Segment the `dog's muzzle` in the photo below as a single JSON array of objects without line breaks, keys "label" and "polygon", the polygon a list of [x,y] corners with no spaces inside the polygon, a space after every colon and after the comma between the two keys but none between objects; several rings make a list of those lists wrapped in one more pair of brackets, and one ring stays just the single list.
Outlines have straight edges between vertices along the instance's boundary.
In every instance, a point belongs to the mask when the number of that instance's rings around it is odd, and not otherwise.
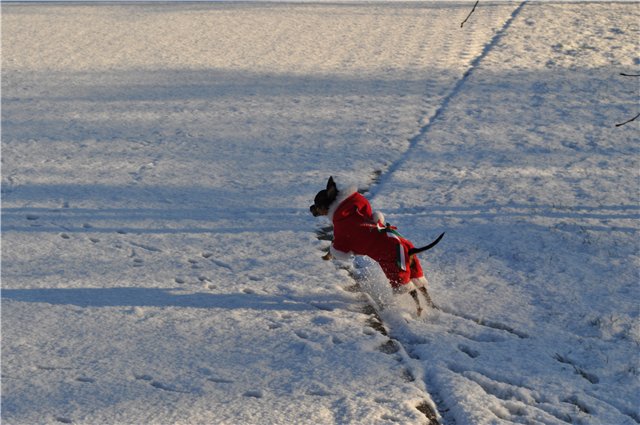
[{"label": "dog's muzzle", "polygon": [[311,205],[310,207],[310,211],[314,217],[317,217],[319,214],[316,206],[315,205]]}]

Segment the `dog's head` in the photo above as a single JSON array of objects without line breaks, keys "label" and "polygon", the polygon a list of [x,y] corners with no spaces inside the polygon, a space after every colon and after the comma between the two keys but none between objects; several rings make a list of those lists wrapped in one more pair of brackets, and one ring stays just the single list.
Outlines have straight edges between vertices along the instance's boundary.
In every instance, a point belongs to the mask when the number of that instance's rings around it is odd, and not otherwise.
[{"label": "dog's head", "polygon": [[325,216],[328,214],[330,205],[334,202],[337,196],[338,190],[336,185],[332,177],[330,177],[327,183],[326,189],[319,191],[315,197],[314,204],[310,206],[310,211],[314,217],[321,216]]}]

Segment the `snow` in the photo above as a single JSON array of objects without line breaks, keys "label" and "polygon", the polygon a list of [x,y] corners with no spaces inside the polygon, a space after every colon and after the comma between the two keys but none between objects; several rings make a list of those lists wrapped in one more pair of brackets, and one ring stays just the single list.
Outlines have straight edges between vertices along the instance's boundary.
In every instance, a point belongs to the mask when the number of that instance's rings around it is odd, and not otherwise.
[{"label": "snow", "polygon": [[[443,424],[633,424],[640,423],[638,239],[639,198],[638,121],[614,127],[638,113],[639,80],[618,74],[638,72],[640,4],[631,2],[481,2],[462,29],[470,2],[314,3],[2,4],[2,423],[367,424],[439,422]],[[346,263],[321,261],[328,247],[327,220],[311,217],[307,207],[332,174],[343,189],[356,183],[388,220],[419,246],[447,231],[441,244],[421,256],[437,309],[416,319],[409,296],[393,297],[379,267],[364,257]]]}]

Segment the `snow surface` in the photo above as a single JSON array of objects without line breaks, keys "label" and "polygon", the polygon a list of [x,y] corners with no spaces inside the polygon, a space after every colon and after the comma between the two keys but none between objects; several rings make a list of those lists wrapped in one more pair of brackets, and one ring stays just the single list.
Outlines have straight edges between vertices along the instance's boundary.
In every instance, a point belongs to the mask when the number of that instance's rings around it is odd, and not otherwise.
[{"label": "snow surface", "polygon": [[[469,2],[317,4],[260,3],[162,4],[2,4],[2,422],[8,424],[344,424],[427,423],[430,417],[443,424],[640,424],[639,228],[639,121],[614,127],[638,113],[639,79],[618,74],[639,72],[640,3],[482,2],[462,29],[459,25],[470,12]],[[327,222],[309,215],[308,206],[331,174],[342,187],[357,183],[386,218],[419,246],[446,230],[445,240],[422,256],[437,309],[415,319],[408,296],[393,298],[379,268],[364,257],[347,264],[320,260],[329,245]]]}]

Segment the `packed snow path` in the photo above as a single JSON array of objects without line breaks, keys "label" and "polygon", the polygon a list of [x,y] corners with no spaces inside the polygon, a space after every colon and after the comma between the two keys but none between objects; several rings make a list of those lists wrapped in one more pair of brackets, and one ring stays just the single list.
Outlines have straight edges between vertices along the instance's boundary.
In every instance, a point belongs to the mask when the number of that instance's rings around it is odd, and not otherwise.
[{"label": "packed snow path", "polygon": [[[483,3],[461,30],[470,3],[437,2],[405,4],[316,4],[2,5],[3,42],[2,73],[2,421],[8,423],[424,423],[435,401],[444,423],[638,423],[638,165],[637,122],[614,130],[613,124],[637,114],[637,89],[618,72],[638,72],[638,4]],[[365,302],[388,296],[375,266],[364,262],[366,299],[353,289],[352,272],[319,260],[326,245],[312,230],[323,225],[309,216],[307,207],[330,173],[369,188],[373,204],[416,243],[447,230],[447,239],[425,258],[433,297],[443,310],[406,323],[407,308],[403,300],[382,312],[383,329]]]}]

